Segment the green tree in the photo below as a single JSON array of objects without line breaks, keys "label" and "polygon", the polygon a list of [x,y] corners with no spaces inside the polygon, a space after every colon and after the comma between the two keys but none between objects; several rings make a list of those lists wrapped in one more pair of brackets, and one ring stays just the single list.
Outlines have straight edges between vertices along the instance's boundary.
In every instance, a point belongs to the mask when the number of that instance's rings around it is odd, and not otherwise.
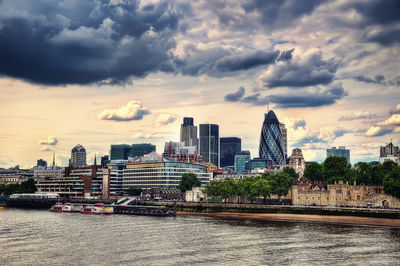
[{"label": "green tree", "polygon": [[333,183],[340,180],[345,181],[351,181],[350,172],[351,166],[347,161],[345,157],[333,156],[326,158],[326,159],[323,164],[323,169],[324,169],[323,173],[324,179],[323,181],[329,183]]},{"label": "green tree", "polygon": [[23,193],[35,193],[37,190],[37,186],[36,188],[35,182],[33,178],[29,178],[28,180],[24,181],[20,184],[20,192]]},{"label": "green tree", "polygon": [[266,198],[271,196],[271,186],[268,180],[267,179],[259,178],[253,182],[252,187],[251,185],[254,194],[255,194],[258,196],[262,196],[264,204],[266,203]]},{"label": "green tree", "polygon": [[323,181],[323,165],[320,164],[316,162],[312,162],[311,164],[306,167],[304,172],[304,176],[312,181]]},{"label": "green tree", "polygon": [[299,174],[297,173],[296,172],[294,168],[290,167],[284,167],[283,172],[287,173],[290,176],[294,179],[298,179],[299,178]]},{"label": "green tree", "polygon": [[191,190],[193,186],[194,187],[198,187],[201,186],[201,181],[197,176],[196,174],[192,173],[184,173],[182,176],[178,186],[176,187],[179,189],[184,193],[188,190]]},{"label": "green tree", "polygon": [[357,184],[370,185],[377,185],[373,179],[372,178],[372,168],[371,164],[364,162],[359,162],[355,164],[352,170],[352,177],[353,175],[355,179],[357,183]]},{"label": "green tree", "polygon": [[384,189],[385,193],[391,195],[400,199],[400,167],[398,166],[394,166],[390,173],[389,173],[384,177],[383,181]]},{"label": "green tree", "polygon": [[132,196],[140,196],[143,190],[141,188],[131,187],[125,192],[129,195]]},{"label": "green tree", "polygon": [[275,174],[270,176],[270,178],[269,182],[271,186],[271,193],[277,195],[279,199],[283,196],[285,196],[288,194],[289,190],[293,184],[293,178],[286,173],[284,172],[279,172]]}]

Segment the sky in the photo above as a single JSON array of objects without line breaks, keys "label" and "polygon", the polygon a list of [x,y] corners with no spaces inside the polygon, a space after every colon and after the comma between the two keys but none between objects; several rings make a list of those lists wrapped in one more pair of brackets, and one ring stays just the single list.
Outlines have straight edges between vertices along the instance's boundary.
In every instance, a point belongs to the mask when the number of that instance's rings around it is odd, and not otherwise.
[{"label": "sky", "polygon": [[242,149],[251,151],[252,157],[257,157],[262,122],[268,105],[288,129],[288,154],[294,148],[301,148],[306,161],[324,161],[327,147],[345,146],[351,150],[351,162],[378,160],[379,147],[392,141],[397,146],[400,141],[400,0],[351,0],[329,1],[318,0],[298,1],[294,0],[270,1],[257,0],[209,1],[49,0],[0,0],[0,148],[0,167],[18,166],[29,169],[41,158],[50,162],[54,151],[57,165],[66,166],[73,147],[79,143],[86,148],[88,164],[92,162],[95,156],[108,155],[111,144],[153,143],[157,145],[157,151],[162,152],[165,141],[179,141],[180,127],[183,117],[193,117],[195,124],[214,123],[220,125],[220,137],[242,137]]}]

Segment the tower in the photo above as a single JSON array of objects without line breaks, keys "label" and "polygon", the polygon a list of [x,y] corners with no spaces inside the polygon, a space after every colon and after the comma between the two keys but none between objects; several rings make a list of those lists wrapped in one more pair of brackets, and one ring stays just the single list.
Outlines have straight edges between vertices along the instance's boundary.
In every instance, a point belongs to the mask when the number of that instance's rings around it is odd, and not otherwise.
[{"label": "tower", "polygon": [[181,124],[180,135],[180,142],[184,142],[186,147],[187,146],[196,146],[197,148],[198,143],[197,132],[197,128],[198,127],[194,126],[193,119],[192,117],[184,117],[183,120],[183,124]]},{"label": "tower", "polygon": [[213,164],[218,167],[219,167],[219,160],[220,162],[219,153],[219,126],[215,124],[200,124],[200,155],[201,155],[204,162],[209,162]]},{"label": "tower", "polygon": [[72,149],[71,153],[70,166],[73,167],[83,167],[87,166],[86,163],[86,151],[84,147],[82,145],[78,144]]},{"label": "tower", "polygon": [[52,163],[52,167],[55,167],[55,152],[53,152],[53,158]]},{"label": "tower", "polygon": [[279,121],[274,112],[271,109],[265,116],[261,131],[259,150],[259,157],[264,158],[268,160],[267,165],[285,165],[285,150],[283,146],[284,143],[282,131]]}]

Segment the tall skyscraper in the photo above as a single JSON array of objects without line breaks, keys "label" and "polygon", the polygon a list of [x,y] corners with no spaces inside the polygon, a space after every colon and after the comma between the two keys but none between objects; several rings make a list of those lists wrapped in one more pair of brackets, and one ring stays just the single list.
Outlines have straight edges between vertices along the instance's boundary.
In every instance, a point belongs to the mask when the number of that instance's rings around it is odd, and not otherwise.
[{"label": "tall skyscraper", "polygon": [[198,146],[197,129],[193,122],[193,118],[189,117],[184,117],[183,120],[183,124],[181,124],[180,137],[180,142],[184,142],[185,146]]},{"label": "tall skyscraper", "polygon": [[235,156],[235,155],[240,154],[241,150],[241,139],[236,137],[227,137],[223,138],[220,138],[220,167],[234,166]]},{"label": "tall skyscraper", "polygon": [[132,144],[132,151],[131,156],[133,157],[142,156],[149,153],[157,151],[156,150],[156,146],[151,144],[152,143],[144,143],[140,144]]},{"label": "tall skyscraper", "polygon": [[220,162],[219,153],[219,126],[215,124],[200,124],[200,155],[201,155],[204,162],[209,162],[213,164],[218,167],[219,167],[219,160]]},{"label": "tall skyscraper", "polygon": [[285,160],[287,160],[288,156],[287,151],[287,130],[285,126],[286,125],[281,123],[279,124],[282,134],[282,144],[284,151]]},{"label": "tall skyscraper", "polygon": [[268,159],[268,165],[282,165],[286,164],[284,143],[281,126],[274,112],[272,110],[265,114],[265,118],[262,126],[261,133],[259,151],[259,157]]},{"label": "tall skyscraper", "polygon": [[70,166],[73,167],[83,167],[87,166],[86,161],[86,151],[84,147],[82,145],[78,144],[72,149],[71,153]]},{"label": "tall skyscraper", "polygon": [[119,144],[117,145],[111,145],[110,154],[110,160],[128,160],[128,157],[130,157],[132,152],[132,147],[131,145],[123,144]]},{"label": "tall skyscraper", "polygon": [[331,156],[341,157],[345,157],[348,163],[349,162],[350,164],[350,150],[348,150],[344,147],[346,146],[339,146],[339,148],[333,147],[331,149],[327,149],[327,157],[333,157]]}]

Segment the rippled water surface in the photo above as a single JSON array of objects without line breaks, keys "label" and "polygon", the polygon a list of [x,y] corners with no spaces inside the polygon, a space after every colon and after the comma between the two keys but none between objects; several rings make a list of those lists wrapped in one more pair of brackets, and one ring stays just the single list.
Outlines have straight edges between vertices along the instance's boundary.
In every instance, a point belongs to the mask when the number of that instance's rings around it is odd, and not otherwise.
[{"label": "rippled water surface", "polygon": [[319,265],[323,264],[340,265],[400,265],[400,230],[381,227],[353,226],[295,223],[264,223],[245,221],[231,221],[199,216],[157,217],[113,215],[109,216],[86,215],[77,213],[52,213],[47,211],[31,210],[5,209],[0,211],[0,265],[109,265],[113,264],[136,265],[186,265],[190,264],[215,265],[257,265],[261,264],[274,265],[290,264],[295,265]]}]

